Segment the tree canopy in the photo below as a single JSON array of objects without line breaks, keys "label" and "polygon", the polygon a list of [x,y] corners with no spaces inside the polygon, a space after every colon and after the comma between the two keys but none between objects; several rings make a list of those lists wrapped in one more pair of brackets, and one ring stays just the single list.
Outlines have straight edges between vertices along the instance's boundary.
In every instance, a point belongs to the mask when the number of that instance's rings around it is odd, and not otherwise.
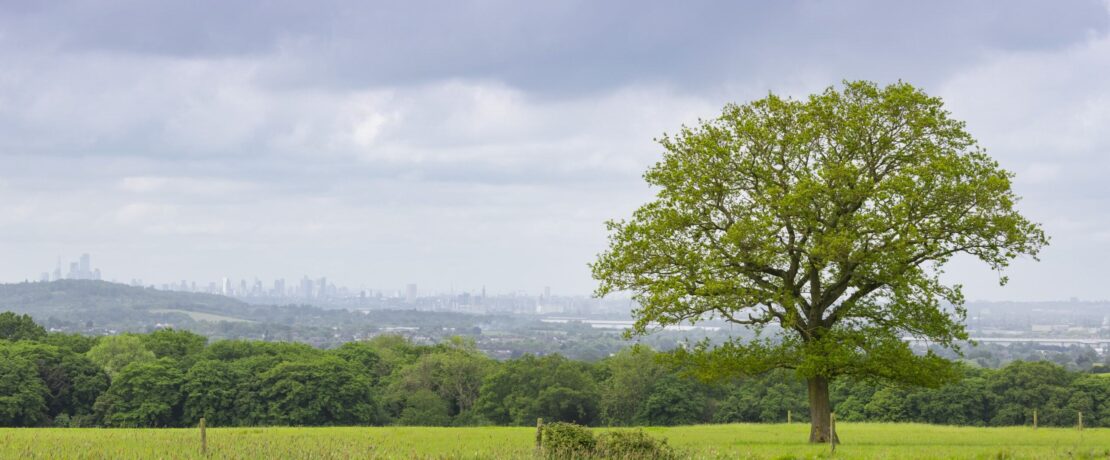
[{"label": "tree canopy", "polygon": [[40,340],[46,336],[46,330],[41,326],[35,323],[31,316],[25,314],[21,315],[8,311],[0,313],[0,339],[4,339],[13,341],[24,340]]},{"label": "tree canopy", "polygon": [[184,379],[182,373],[168,357],[155,360],[135,361],[123,367],[114,377],[111,385],[102,397],[97,399],[96,409],[110,426],[129,427],[163,427],[174,426],[180,418],[181,405],[184,397],[182,390]]},{"label": "tree canopy", "polygon": [[[233,340],[216,341],[204,346],[167,347],[177,351],[127,363],[111,379],[104,367],[75,349],[88,348],[72,336],[50,333],[40,341],[0,341],[0,426],[112,427],[139,426],[194,426],[202,416],[209,426],[306,425],[410,425],[461,426],[494,424],[533,425],[537,416],[548,422],[573,421],[600,426],[786,421],[786,411],[793,411],[795,420],[805,420],[806,382],[786,369],[756,376],[701,383],[682,372],[683,363],[665,359],[673,355],[636,345],[597,362],[569,360],[557,354],[498,361],[483,356],[469,339],[458,338],[434,345],[418,344],[395,336],[325,350],[299,344]],[[1038,409],[1040,425],[1071,426],[1080,410],[1088,426],[1110,426],[1110,374],[1098,375],[1106,365],[1083,367],[1069,361],[1066,368],[1053,363],[1058,357],[1033,353],[1041,362],[1015,361],[998,370],[961,366],[965,379],[935,389],[905,388],[839,379],[830,386],[830,396],[843,420],[917,422],[969,425],[1031,424],[1031,410]],[[129,335],[140,342],[198,343],[197,339],[158,332]]]},{"label": "tree canopy", "polygon": [[744,105],[727,105],[720,116],[660,139],[664,157],[643,176],[657,191],[655,199],[637,209],[629,220],[609,221],[610,245],[592,266],[600,295],[629,290],[639,304],[633,333],[643,333],[653,326],[716,318],[754,328],[762,334],[754,340],[736,340],[718,347],[704,345],[687,353],[707,377],[759,373],[785,367],[808,379],[812,420],[811,441],[828,442],[828,382],[842,376],[935,387],[960,375],[955,365],[933,354],[914,355],[902,338],[906,334],[954,349],[965,338],[962,286],[941,281],[942,267],[954,256],[967,253],[999,272],[1020,255],[1035,256],[1048,240],[1041,228],[1014,209],[1018,198],[1011,189],[1012,174],[999,166],[943,107],[942,101],[904,82],[882,87],[870,82],[846,82],[842,89],[832,88],[800,100],[773,95]]},{"label": "tree canopy", "polygon": [[98,365],[105,369],[113,378],[125,367],[131,363],[152,361],[156,356],[144,346],[143,341],[139,336],[129,334],[104,337],[85,354]]},{"label": "tree canopy", "polygon": [[38,374],[34,362],[6,348],[0,348],[0,408],[0,426],[33,426],[45,418],[49,393],[48,389]]}]

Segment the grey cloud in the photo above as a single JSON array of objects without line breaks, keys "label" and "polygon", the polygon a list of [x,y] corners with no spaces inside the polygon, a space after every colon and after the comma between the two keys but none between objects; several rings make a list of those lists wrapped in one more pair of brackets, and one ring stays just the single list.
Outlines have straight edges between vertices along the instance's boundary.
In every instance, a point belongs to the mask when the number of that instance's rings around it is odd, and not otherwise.
[{"label": "grey cloud", "polygon": [[54,49],[61,53],[103,52],[191,58],[261,56],[280,56],[287,65],[265,76],[275,84],[365,86],[408,84],[450,78],[495,79],[535,92],[589,91],[624,85],[630,81],[669,82],[689,87],[713,86],[755,74],[769,79],[793,70],[833,66],[838,75],[867,68],[872,79],[928,74],[935,77],[992,49],[1009,50],[1054,48],[1078,41],[1107,27],[1104,3],[1095,0],[1059,3],[1031,1],[1014,2],[808,1],[776,2],[675,2],[653,1],[590,2],[433,1],[327,2],[104,1],[51,3],[3,14],[4,42],[11,46]]}]

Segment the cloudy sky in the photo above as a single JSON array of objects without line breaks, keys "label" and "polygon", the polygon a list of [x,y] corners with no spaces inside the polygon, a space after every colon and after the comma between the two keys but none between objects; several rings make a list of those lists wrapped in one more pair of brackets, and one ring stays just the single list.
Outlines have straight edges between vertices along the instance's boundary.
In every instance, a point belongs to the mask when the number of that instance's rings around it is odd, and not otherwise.
[{"label": "cloudy sky", "polygon": [[605,245],[604,219],[625,216],[652,195],[639,176],[661,154],[652,138],[718,112],[724,102],[743,102],[772,92],[801,96],[845,79],[906,80],[944,98],[950,109],[1006,168],[1016,172],[1022,210],[1043,224],[1054,240],[1039,264],[1022,260],[1011,269],[1011,285],[999,289],[995,273],[963,260],[952,265],[949,276],[964,282],[970,299],[1104,299],[1110,243],[1110,7],[1107,1],[888,2],[837,1],[751,2],[558,1],[234,2],[177,1],[3,2],[0,7],[0,281],[23,281],[87,251],[109,279],[148,281],[327,277],[344,286],[394,290],[414,281],[424,290],[472,290],[585,293],[593,288],[586,265]]}]

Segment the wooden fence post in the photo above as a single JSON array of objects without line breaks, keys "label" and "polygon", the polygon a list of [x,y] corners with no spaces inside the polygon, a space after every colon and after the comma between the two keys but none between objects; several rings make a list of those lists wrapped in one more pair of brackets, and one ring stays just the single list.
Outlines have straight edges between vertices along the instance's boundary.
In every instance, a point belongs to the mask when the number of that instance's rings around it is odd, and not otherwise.
[{"label": "wooden fence post", "polygon": [[830,432],[829,434],[831,450],[831,454],[835,454],[836,445],[837,443],[836,428],[836,419],[835,412],[830,414]]},{"label": "wooden fence post", "polygon": [[1038,420],[1037,409],[1033,409],[1033,429],[1036,429],[1038,425]]},{"label": "wooden fence post", "polygon": [[538,453],[542,448],[543,428],[543,418],[538,418],[537,421],[536,430],[535,447]]},{"label": "wooden fence post", "polygon": [[199,426],[201,442],[201,451],[202,455],[206,455],[207,451],[206,430],[206,422],[204,417],[201,417],[199,421]]},{"label": "wooden fence post", "polygon": [[1080,411],[1078,411],[1078,429],[1081,430],[1083,429],[1083,419],[1082,412]]},{"label": "wooden fence post", "polygon": [[789,425],[792,421],[792,414],[790,410],[788,410],[787,415],[787,422]]}]

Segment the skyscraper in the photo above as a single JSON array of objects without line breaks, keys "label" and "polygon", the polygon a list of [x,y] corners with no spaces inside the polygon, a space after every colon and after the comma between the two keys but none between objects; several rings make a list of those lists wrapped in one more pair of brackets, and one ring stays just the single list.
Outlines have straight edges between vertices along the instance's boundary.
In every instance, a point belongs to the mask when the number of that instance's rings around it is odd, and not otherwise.
[{"label": "skyscraper", "polygon": [[406,302],[412,304],[410,303],[415,303],[417,296],[417,286],[414,282],[413,284],[408,284],[406,288]]},{"label": "skyscraper", "polygon": [[308,299],[312,297],[313,289],[313,281],[306,276],[305,275],[301,282],[300,293],[302,298]]},{"label": "skyscraper", "polygon": [[[69,270],[64,276],[65,279],[83,280],[101,280],[100,270],[91,268],[91,256],[87,253],[81,255],[78,260],[69,264]],[[59,256],[56,267],[51,277],[53,281],[63,279],[62,266],[60,257]]]}]

